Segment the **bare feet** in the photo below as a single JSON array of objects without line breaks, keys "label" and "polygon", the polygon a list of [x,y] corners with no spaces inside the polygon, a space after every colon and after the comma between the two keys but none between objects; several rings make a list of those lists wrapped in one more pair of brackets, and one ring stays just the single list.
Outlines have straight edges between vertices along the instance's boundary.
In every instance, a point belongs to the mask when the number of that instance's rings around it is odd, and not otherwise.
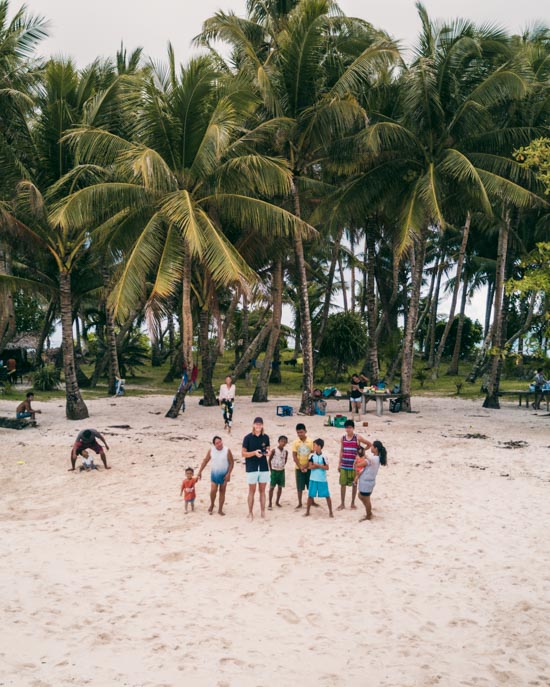
[{"label": "bare feet", "polygon": [[222,516],[225,516],[225,513],[224,512],[220,510],[219,512],[218,510],[218,514]]},{"label": "bare feet", "polygon": [[272,506],[270,504],[268,507],[268,510],[272,510]]},{"label": "bare feet", "polygon": [[72,468],[68,469],[68,471],[74,471],[77,469],[75,468]]},{"label": "bare feet", "polygon": [[364,522],[362,521],[370,520],[372,519],[372,515],[366,515],[361,518],[360,518],[359,522]]},{"label": "bare feet", "polygon": [[254,517],[252,512],[249,512],[247,516],[247,520],[248,519],[251,521],[253,521]]},{"label": "bare feet", "polygon": [[277,502],[276,505],[277,507],[281,508],[282,506],[281,504]]},{"label": "bare feet", "polygon": [[316,502],[312,502],[311,506],[312,505],[314,507],[321,507],[319,506],[321,505]]},{"label": "bare feet", "polygon": [[305,517],[310,517],[310,513],[307,513],[307,512],[302,516]]},{"label": "bare feet", "polygon": [[353,504],[349,507],[353,510],[356,510],[357,508],[358,507],[354,504]]},{"label": "bare feet", "polygon": [[334,516],[332,512],[330,512],[329,515],[330,518],[333,518]]},{"label": "bare feet", "polygon": [[112,468],[109,466],[105,466],[106,471],[107,470],[109,470]]},{"label": "bare feet", "polygon": [[211,516],[213,513],[213,506],[210,506],[208,509],[208,512]]},{"label": "bare feet", "polygon": [[265,520],[265,511],[261,511],[261,518],[264,518]]},{"label": "bare feet", "polygon": [[339,511],[341,511],[345,509],[345,505],[344,504],[340,504],[342,505],[338,506],[336,510]]},{"label": "bare feet", "polygon": [[295,508],[295,510],[301,509],[302,508],[302,504],[298,504]]}]

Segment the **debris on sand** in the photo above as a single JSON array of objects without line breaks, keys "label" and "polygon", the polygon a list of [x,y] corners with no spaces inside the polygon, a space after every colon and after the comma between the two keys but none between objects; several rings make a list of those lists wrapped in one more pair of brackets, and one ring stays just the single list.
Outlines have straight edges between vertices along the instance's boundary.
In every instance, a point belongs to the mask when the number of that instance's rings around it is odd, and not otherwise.
[{"label": "debris on sand", "polygon": [[497,442],[500,444],[499,448],[510,449],[519,449],[528,447],[528,442],[523,440],[511,440],[504,442]]}]

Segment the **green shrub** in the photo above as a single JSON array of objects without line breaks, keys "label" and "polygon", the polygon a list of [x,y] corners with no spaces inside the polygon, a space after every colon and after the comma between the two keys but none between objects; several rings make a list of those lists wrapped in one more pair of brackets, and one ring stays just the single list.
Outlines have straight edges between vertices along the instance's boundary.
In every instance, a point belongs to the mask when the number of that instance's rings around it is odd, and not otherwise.
[{"label": "green shrub", "polygon": [[60,383],[60,371],[53,365],[45,365],[35,371],[32,375],[33,389],[37,391],[50,391],[59,387]]}]

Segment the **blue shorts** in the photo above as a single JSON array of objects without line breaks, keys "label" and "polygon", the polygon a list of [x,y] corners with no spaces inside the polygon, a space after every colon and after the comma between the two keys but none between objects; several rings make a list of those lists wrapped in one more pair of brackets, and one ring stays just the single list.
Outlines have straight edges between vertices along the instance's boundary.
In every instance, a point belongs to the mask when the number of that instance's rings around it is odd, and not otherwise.
[{"label": "blue shorts", "polygon": [[266,483],[270,481],[270,471],[257,471],[249,472],[246,473],[247,479],[247,483],[250,485]]},{"label": "blue shorts", "polygon": [[32,413],[30,412],[24,411],[26,412],[22,412],[16,413],[16,419],[26,419],[32,417]]},{"label": "blue shorts", "polygon": [[227,471],[223,472],[211,472],[211,482],[217,485],[222,485],[224,484],[224,480],[227,474]]},{"label": "blue shorts", "polygon": [[314,481],[310,479],[309,486],[308,496],[312,498],[318,497],[321,498],[329,498],[330,494],[327,482]]}]

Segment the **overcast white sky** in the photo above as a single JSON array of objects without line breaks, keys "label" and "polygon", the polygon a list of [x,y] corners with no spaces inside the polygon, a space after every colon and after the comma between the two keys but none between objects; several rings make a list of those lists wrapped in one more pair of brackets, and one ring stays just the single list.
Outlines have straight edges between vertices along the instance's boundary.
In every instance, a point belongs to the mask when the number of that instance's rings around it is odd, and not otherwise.
[{"label": "overcast white sky", "polygon": [[[245,0],[90,0],[27,0],[26,4],[31,12],[44,16],[50,20],[51,37],[41,45],[43,54],[66,55],[74,57],[81,67],[99,55],[114,55],[122,39],[129,50],[141,45],[147,54],[156,59],[165,57],[167,41],[173,42],[178,61],[186,61],[192,52],[190,41],[200,30],[204,20],[220,9],[244,13]],[[430,16],[442,18],[468,17],[478,22],[497,22],[516,33],[539,18],[550,24],[550,3],[539,0],[424,0]],[[360,17],[385,30],[408,45],[412,44],[419,29],[419,24],[413,0],[379,0],[375,2],[364,0],[340,0],[340,6],[348,15]],[[23,0],[11,0],[12,9],[18,7]]]}]

